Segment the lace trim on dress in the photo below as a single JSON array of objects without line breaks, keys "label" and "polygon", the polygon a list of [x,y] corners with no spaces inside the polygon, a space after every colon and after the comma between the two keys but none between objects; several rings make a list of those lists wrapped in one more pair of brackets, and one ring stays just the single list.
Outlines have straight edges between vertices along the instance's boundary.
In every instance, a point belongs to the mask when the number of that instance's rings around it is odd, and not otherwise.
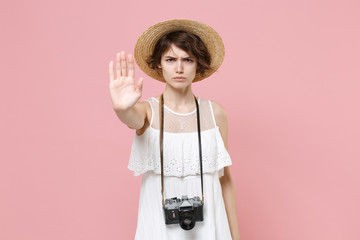
[{"label": "lace trim on dress", "polygon": [[[180,133],[164,132],[164,163],[164,176],[169,176],[182,177],[200,174],[199,158],[198,139],[197,132],[184,132]],[[143,134],[139,136],[135,132],[132,146],[128,168],[133,171],[136,177],[148,171],[153,171],[158,174],[161,174],[160,163],[159,136],[159,130],[149,126]],[[219,171],[219,177],[223,176],[223,168],[232,164],[231,159],[226,149],[219,130],[218,126],[201,131],[202,145],[203,173],[211,173]]]}]

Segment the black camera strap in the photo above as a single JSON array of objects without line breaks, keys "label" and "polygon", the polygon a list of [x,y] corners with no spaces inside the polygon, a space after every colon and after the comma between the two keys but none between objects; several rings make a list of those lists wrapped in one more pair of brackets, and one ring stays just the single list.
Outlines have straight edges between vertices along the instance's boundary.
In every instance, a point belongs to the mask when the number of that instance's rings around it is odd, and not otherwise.
[{"label": "black camera strap", "polygon": [[[164,183],[163,162],[163,142],[164,122],[164,106],[163,93],[160,98],[159,105],[159,109],[160,109],[159,113],[160,117],[160,150],[161,170],[161,183],[162,187],[161,191],[162,195],[162,203],[164,207]],[[200,122],[199,107],[198,102],[195,96],[194,95],[196,105],[197,113],[197,128],[198,132],[199,148],[200,171],[201,175],[201,182],[202,200],[204,203],[203,184],[203,177],[202,158],[201,137]]]}]

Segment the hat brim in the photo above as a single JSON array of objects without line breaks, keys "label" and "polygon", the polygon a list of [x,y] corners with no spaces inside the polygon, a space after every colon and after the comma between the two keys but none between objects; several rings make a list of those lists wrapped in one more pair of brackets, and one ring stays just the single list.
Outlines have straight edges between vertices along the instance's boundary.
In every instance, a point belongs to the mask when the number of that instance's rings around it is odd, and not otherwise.
[{"label": "hat brim", "polygon": [[210,64],[210,70],[205,71],[204,74],[197,73],[194,78],[193,82],[197,82],[206,78],[213,74],[222,64],[225,54],[225,50],[223,42],[219,34],[211,27],[203,23],[197,21],[185,19],[174,19],[157,23],[151,26],[146,30],[142,34],[137,41],[134,52],[134,57],[137,64],[143,72],[152,78],[164,82],[166,82],[161,73],[156,70],[149,67],[146,61],[153,53],[154,48],[158,40],[164,35],[174,31],[180,30],[187,31],[196,35],[202,40],[209,52],[211,61]]}]

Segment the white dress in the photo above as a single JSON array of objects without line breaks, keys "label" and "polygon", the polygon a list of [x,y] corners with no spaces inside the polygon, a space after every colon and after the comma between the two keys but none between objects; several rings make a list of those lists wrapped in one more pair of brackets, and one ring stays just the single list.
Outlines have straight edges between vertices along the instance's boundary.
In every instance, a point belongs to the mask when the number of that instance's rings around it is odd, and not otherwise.
[{"label": "white dress", "polygon": [[[151,124],[141,136],[135,133],[132,146],[128,168],[133,171],[135,176],[143,174],[140,193],[137,227],[135,240],[184,240],[188,239],[195,240],[230,240],[231,236],[219,178],[223,175],[225,166],[230,166],[232,162],[226,149],[215,120],[210,100],[199,99],[203,169],[204,197],[203,215],[205,220],[196,223],[194,228],[190,230],[183,230],[179,224],[165,224],[164,211],[162,207],[160,155],[159,142],[159,102],[155,97],[147,100],[151,106],[152,111]],[[164,199],[175,197],[181,198],[184,194],[191,198],[195,196],[201,197],[201,188],[196,109],[189,113],[177,113],[167,107],[165,102],[164,109]]]}]

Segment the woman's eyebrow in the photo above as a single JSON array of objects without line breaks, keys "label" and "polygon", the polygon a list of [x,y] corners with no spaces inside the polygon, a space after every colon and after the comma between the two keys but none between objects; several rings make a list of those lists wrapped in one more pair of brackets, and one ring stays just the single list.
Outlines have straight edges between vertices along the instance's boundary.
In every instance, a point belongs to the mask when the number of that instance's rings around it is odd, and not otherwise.
[{"label": "woman's eyebrow", "polygon": [[[187,56],[182,58],[183,59],[196,58],[191,56]],[[165,56],[165,58],[172,58],[177,59],[177,57],[169,56]]]}]

